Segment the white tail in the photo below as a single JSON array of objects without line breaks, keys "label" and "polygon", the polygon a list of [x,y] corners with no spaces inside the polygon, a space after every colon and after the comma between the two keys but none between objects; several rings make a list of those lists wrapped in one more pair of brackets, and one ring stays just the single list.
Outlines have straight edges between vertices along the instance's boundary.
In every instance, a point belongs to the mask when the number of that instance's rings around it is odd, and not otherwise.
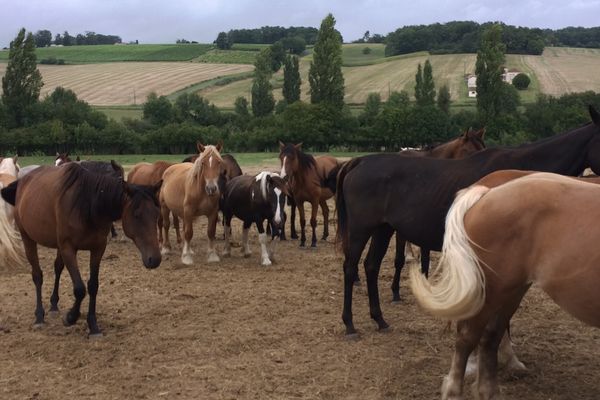
[{"label": "white tail", "polygon": [[420,272],[418,268],[411,268],[411,288],[420,305],[435,316],[451,320],[464,320],[476,314],[483,306],[485,299],[485,276],[465,230],[464,217],[466,213],[481,197],[491,189],[483,186],[476,186],[459,191],[448,213],[446,219],[446,226],[441,257],[431,284]]},{"label": "white tail", "polygon": [[[25,260],[22,241],[19,233],[14,226],[13,210],[11,205],[2,199],[0,199],[0,266],[13,264],[14,265],[21,266],[25,265]],[[0,190],[3,186],[0,182]]]}]

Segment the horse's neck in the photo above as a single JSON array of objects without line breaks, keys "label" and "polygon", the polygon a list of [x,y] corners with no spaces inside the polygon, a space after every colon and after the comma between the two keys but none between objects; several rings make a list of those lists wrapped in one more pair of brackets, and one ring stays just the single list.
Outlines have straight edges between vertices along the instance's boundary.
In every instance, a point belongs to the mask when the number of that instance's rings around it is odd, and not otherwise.
[{"label": "horse's neck", "polygon": [[9,175],[17,177],[17,171],[16,167],[14,163],[2,163],[5,165],[0,165],[0,173]]}]

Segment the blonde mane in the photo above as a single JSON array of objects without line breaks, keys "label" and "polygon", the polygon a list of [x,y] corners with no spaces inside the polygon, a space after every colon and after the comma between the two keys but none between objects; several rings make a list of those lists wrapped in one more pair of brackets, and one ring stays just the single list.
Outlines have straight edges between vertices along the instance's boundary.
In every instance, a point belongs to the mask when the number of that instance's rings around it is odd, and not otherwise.
[{"label": "blonde mane", "polygon": [[213,156],[217,158],[220,162],[224,162],[219,152],[216,147],[217,146],[211,145],[206,145],[204,150],[199,156],[194,163],[192,169],[190,170],[189,177],[194,178],[201,177],[202,171],[203,160],[208,157]]}]

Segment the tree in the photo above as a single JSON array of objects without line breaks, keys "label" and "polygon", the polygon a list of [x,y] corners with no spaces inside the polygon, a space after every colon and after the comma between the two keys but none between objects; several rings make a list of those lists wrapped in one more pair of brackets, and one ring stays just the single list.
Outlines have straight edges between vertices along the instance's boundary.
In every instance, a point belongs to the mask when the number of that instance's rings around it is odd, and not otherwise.
[{"label": "tree", "polygon": [[419,63],[418,65],[417,72],[415,76],[415,99],[417,103],[418,104],[422,102],[423,94],[422,95],[423,89],[423,76],[421,64]]},{"label": "tree", "polygon": [[64,31],[63,36],[62,42],[63,46],[71,46],[75,44],[74,41],[75,40],[74,37],[69,34],[68,31]]},{"label": "tree", "polygon": [[148,95],[147,100],[143,107],[143,118],[150,121],[153,124],[163,126],[173,121],[174,115],[173,107],[170,101],[164,96],[158,97],[156,93],[153,92]]},{"label": "tree", "polygon": [[381,110],[381,97],[379,93],[375,92],[368,94],[365,104],[365,107],[363,112],[359,119],[363,125],[372,125],[376,118],[379,114]]},{"label": "tree", "polygon": [[334,28],[335,24],[335,20],[332,14],[328,14],[322,22],[320,28],[317,41],[313,50],[313,60],[311,63],[309,71],[309,79],[311,99],[311,103],[327,103],[337,108],[341,109],[344,103],[344,80],[341,69],[342,63],[341,35]]},{"label": "tree", "polygon": [[272,45],[270,47],[271,70],[273,73],[278,72],[285,60],[286,56],[286,52],[280,40]]},{"label": "tree", "polygon": [[57,33],[54,40],[54,44],[58,46],[63,44],[63,39],[60,33]]},{"label": "tree", "polygon": [[275,103],[270,82],[271,74],[272,74],[271,65],[270,49],[263,49],[256,58],[255,65],[255,69],[253,83],[251,91],[252,99],[252,108],[254,116],[261,117],[271,114],[274,108]]},{"label": "tree", "polygon": [[421,95],[422,95],[421,101],[421,105],[435,105],[435,86],[432,74],[432,67],[430,62],[426,59],[423,69],[423,78]]},{"label": "tree", "polygon": [[519,73],[514,77],[512,82],[513,86],[519,90],[526,90],[528,87],[530,83],[530,79],[527,75],[523,73]]},{"label": "tree", "polygon": [[449,89],[447,85],[442,85],[439,90],[438,93],[437,98],[437,102],[438,108],[447,114],[449,114],[449,109],[451,101],[451,95]]},{"label": "tree", "polygon": [[298,57],[294,56],[288,55],[285,60],[284,69],[284,80],[282,92],[284,98],[287,104],[291,104],[295,102],[300,100],[301,91],[300,90],[301,84],[301,80],[299,72],[299,64]]},{"label": "tree", "polygon": [[483,34],[480,48],[477,53],[476,67],[477,83],[477,107],[481,121],[485,124],[489,121],[494,119],[499,113],[499,103],[501,100],[501,93],[503,81],[501,76],[505,59],[505,46],[502,42],[502,27],[498,24],[493,24],[486,29]]},{"label": "tree", "polygon": [[50,31],[48,30],[38,30],[35,35],[34,38],[36,47],[47,47],[51,45],[52,43],[52,35]]},{"label": "tree", "polygon": [[40,91],[43,84],[40,72],[37,70],[34,38],[31,32],[26,35],[26,30],[22,28],[15,39],[10,44],[9,59],[5,74],[2,80],[2,87],[3,91],[2,98],[9,127],[20,127],[25,125],[27,117],[31,108],[38,102]]},{"label": "tree", "polygon": [[306,49],[306,42],[304,38],[300,36],[292,36],[281,39],[281,42],[285,50],[293,54],[301,55]]},{"label": "tree", "polygon": [[216,43],[218,49],[225,50],[227,50],[231,48],[231,44],[228,37],[227,33],[221,31],[218,35],[216,40],[215,41],[215,45]]},{"label": "tree", "polygon": [[234,105],[234,109],[236,114],[241,117],[245,118],[249,117],[248,105],[248,101],[245,97],[241,96],[240,96],[236,98]]}]

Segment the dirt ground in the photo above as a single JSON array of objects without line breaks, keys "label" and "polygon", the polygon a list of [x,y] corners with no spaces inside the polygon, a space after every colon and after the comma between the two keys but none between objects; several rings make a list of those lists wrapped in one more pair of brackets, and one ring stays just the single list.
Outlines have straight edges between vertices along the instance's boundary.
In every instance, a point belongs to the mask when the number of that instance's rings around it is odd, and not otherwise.
[{"label": "dirt ground", "polygon": [[[105,335],[99,339],[88,339],[86,319],[87,297],[82,306],[83,316],[74,327],[64,327],[60,318],[72,303],[72,287],[67,272],[62,275],[60,317],[47,316],[44,328],[33,331],[35,292],[28,268],[0,268],[0,399],[296,399],[438,399],[441,380],[449,368],[454,335],[444,331],[445,324],[423,313],[415,303],[403,273],[401,305],[392,305],[389,286],[393,275],[393,247],[387,252],[379,282],[384,316],[393,328],[387,333],[377,332],[369,316],[365,284],[355,288],[354,314],[359,340],[345,340],[341,315],[343,292],[341,255],[335,253],[333,241],[319,242],[317,250],[301,250],[296,240],[278,243],[276,265],[261,268],[257,232],[251,232],[252,257],[243,259],[240,248],[234,248],[232,257],[210,265],[206,263],[205,217],[197,221],[193,243],[196,253],[194,266],[180,264],[180,249],[168,256],[157,270],[145,270],[132,241],[110,241],[102,264],[98,300],[98,321]],[[600,388],[600,332],[573,320],[538,289],[532,288],[512,322],[512,332],[516,351],[531,372],[517,378],[503,371],[500,375],[501,390],[506,399],[598,399]],[[53,251],[41,249],[41,262],[45,267],[44,304],[47,310],[53,281]],[[80,254],[83,276],[88,277],[87,254]],[[233,231],[239,241],[241,226],[236,224]],[[472,398],[467,385],[466,398]]]}]

